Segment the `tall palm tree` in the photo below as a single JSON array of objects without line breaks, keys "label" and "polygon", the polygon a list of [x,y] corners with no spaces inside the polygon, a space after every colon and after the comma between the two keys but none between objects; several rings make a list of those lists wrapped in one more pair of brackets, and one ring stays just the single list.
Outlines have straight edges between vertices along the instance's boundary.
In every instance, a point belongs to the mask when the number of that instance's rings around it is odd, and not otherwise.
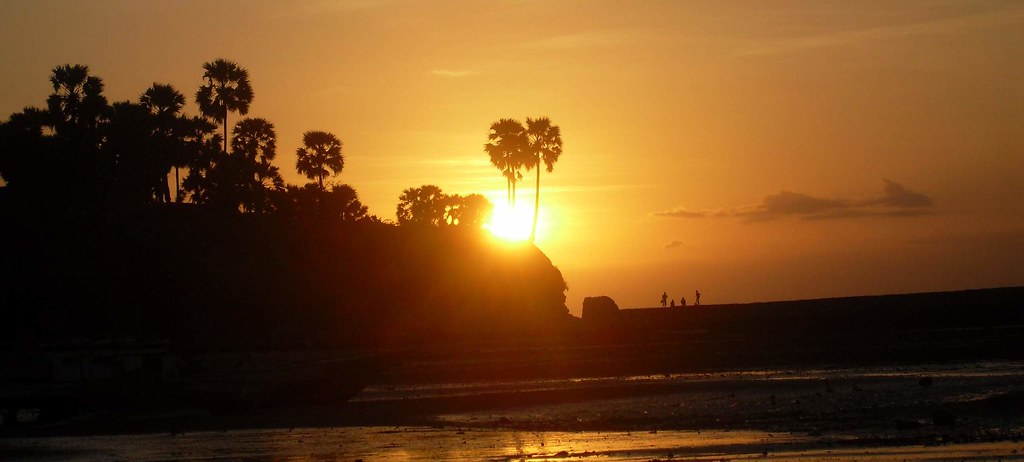
[{"label": "tall palm tree", "polygon": [[344,166],[344,158],[342,152],[342,142],[334,135],[328,132],[320,131],[307,131],[303,136],[303,146],[296,150],[297,160],[296,167],[298,172],[304,174],[311,180],[316,180],[320,191],[324,190],[323,179],[329,175],[329,168],[335,175],[341,172]]},{"label": "tall palm tree", "polygon": [[552,124],[549,118],[543,117],[536,119],[527,118],[527,125],[528,151],[531,156],[530,160],[526,165],[527,170],[535,167],[537,171],[534,216],[529,241],[534,243],[539,209],[539,199],[540,165],[542,161],[545,165],[547,172],[551,173],[562,152],[562,141],[559,127]]},{"label": "tall palm tree", "polygon": [[507,181],[508,206],[515,206],[515,190],[517,181],[523,178],[520,170],[524,164],[524,157],[527,147],[527,139],[524,127],[517,119],[501,119],[491,124],[488,138],[491,142],[485,144],[484,148],[490,158],[491,163],[502,172]]},{"label": "tall palm tree", "polygon": [[185,146],[180,128],[180,112],[186,102],[184,96],[170,85],[155,83],[140,96],[139,101],[142,106],[148,109],[155,118],[156,134],[160,140],[160,144],[164,149],[165,162],[174,168],[176,191],[175,198],[181,197],[181,186],[179,174],[179,167],[185,167],[185,158],[183,154]]},{"label": "tall palm tree", "polygon": [[218,121],[223,125],[224,135],[223,140],[225,153],[227,152],[228,134],[227,114],[232,111],[237,112],[241,115],[246,115],[254,96],[247,70],[236,63],[222,59],[203,64],[204,71],[203,82],[196,94],[196,101],[202,114]]}]

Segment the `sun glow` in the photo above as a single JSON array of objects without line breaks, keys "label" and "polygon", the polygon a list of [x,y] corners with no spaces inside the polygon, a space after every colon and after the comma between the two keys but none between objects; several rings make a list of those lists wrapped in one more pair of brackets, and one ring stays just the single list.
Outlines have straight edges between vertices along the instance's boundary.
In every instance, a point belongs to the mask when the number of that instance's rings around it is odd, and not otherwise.
[{"label": "sun glow", "polygon": [[524,241],[529,239],[533,218],[532,209],[525,207],[510,207],[506,205],[500,205],[496,204],[490,220],[484,227],[493,235],[506,241]]}]

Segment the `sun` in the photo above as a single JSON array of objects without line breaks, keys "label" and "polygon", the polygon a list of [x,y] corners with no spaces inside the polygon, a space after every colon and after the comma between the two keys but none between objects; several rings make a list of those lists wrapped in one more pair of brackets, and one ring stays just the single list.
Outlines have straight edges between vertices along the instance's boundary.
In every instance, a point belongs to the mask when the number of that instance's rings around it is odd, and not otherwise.
[{"label": "sun", "polygon": [[504,205],[495,205],[490,221],[483,226],[494,236],[507,241],[524,241],[528,240],[530,235],[533,217],[532,210],[525,207],[511,207]]}]

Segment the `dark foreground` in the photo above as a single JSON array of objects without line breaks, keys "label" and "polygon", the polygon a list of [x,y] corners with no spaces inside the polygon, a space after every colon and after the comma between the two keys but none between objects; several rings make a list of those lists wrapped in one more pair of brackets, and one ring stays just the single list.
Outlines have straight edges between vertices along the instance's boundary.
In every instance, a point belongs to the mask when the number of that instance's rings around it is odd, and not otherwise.
[{"label": "dark foreground", "polygon": [[[310,458],[321,460],[495,460],[593,458],[604,460],[732,459],[757,458],[828,460],[991,460],[1019,458],[1024,449],[1024,327],[1017,301],[1021,288],[953,293],[775,304],[772,311],[784,321],[773,321],[763,306],[705,307],[692,311],[629,312],[617,323],[581,321],[573,330],[517,342],[440,343],[386,351],[385,356],[400,358],[351,401],[331,406],[291,406],[222,413],[187,408],[148,414],[91,413],[43,425],[4,426],[0,459],[161,460],[185,458],[275,460]],[[863,312],[870,313],[875,323],[864,321]]]},{"label": "dark foreground", "polygon": [[[35,460],[357,460],[609,460],[618,461],[747,459],[792,460],[1010,460],[1023,459],[1024,363],[997,363],[802,370],[740,371],[649,376],[504,382],[372,386],[342,408],[313,408],[255,412],[243,418],[245,429],[217,429],[230,421],[203,416],[178,416],[177,424],[193,428],[107,436],[19,437],[0,440],[0,459]],[[145,431],[147,422],[139,419],[132,431]]]}]

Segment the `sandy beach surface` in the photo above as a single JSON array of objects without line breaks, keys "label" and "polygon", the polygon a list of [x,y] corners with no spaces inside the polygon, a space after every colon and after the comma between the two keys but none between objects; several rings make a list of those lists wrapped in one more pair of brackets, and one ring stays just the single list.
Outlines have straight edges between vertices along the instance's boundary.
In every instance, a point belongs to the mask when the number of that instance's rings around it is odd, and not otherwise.
[{"label": "sandy beach surface", "polygon": [[219,431],[210,432],[18,439],[0,442],[0,455],[4,460],[49,461],[166,461],[170,460],[247,461],[522,461],[537,460],[558,461],[581,460],[606,461],[730,460],[883,461],[994,460],[1024,460],[1024,443],[1011,441],[951,444],[934,443],[896,446],[859,446],[849,439],[823,438],[752,431],[723,431],[573,432],[415,427],[350,427]]},{"label": "sandy beach surface", "polygon": [[366,389],[352,401],[336,409],[296,409],[236,416],[227,421],[207,416],[180,416],[157,426],[148,421],[120,422],[119,431],[96,431],[103,435],[87,436],[96,419],[67,427],[76,430],[64,435],[17,436],[0,439],[0,460],[137,460],[141,461],[184,460],[324,461],[417,460],[457,461],[568,460],[645,461],[662,460],[893,460],[1024,460],[1024,362],[976,362],[953,364],[726,371],[613,377],[596,377],[490,382],[452,382],[374,385]]}]

